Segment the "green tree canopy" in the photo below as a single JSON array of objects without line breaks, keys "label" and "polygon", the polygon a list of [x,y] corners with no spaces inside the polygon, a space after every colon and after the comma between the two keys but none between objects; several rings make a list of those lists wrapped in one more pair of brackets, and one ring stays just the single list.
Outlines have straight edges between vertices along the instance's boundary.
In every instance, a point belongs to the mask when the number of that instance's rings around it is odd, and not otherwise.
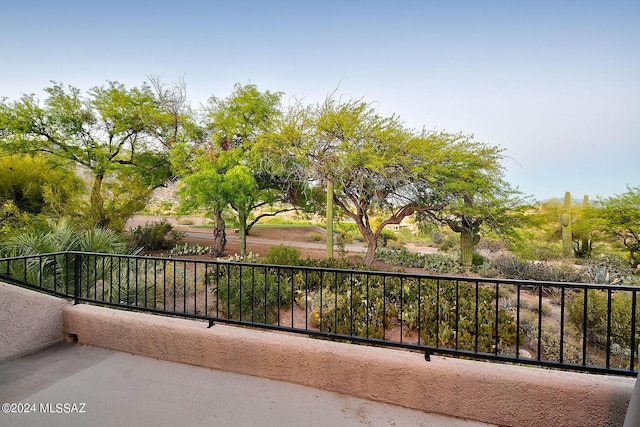
[{"label": "green tree canopy", "polygon": [[611,197],[597,200],[596,205],[597,209],[591,211],[591,215],[596,215],[600,220],[600,227],[608,234],[618,240],[629,253],[631,265],[635,268],[640,264],[640,186],[634,187],[627,186],[627,192]]},{"label": "green tree canopy", "polygon": [[246,236],[252,225],[264,215],[259,215],[252,223],[248,223],[250,213],[261,206],[288,201],[289,192],[283,189],[282,182],[277,175],[264,167],[263,154],[257,150],[258,140],[270,131],[281,113],[279,109],[281,93],[260,92],[255,85],[244,85],[236,84],[231,95],[224,99],[213,97],[209,100],[209,107],[207,113],[207,127],[211,134],[211,141],[196,147],[196,153],[191,164],[191,172],[184,177],[180,191],[183,209],[191,209],[196,207],[208,209],[214,218],[214,244],[215,254],[222,255],[226,240],[222,212],[228,205],[234,210],[238,219],[241,254],[246,254]]},{"label": "green tree canopy", "polygon": [[85,171],[91,183],[88,225],[122,229],[128,216],[141,208],[153,188],[161,184],[170,174],[169,164],[167,160],[167,147],[172,141],[171,134],[161,130],[169,128],[174,117],[163,108],[159,98],[148,85],[130,89],[117,82],[110,82],[104,86],[92,88],[84,97],[79,89],[57,83],[45,89],[47,96],[43,104],[33,95],[26,95],[17,101],[0,103],[0,144],[7,152],[48,153]]},{"label": "green tree canopy", "polygon": [[418,213],[418,220],[424,222],[433,222],[446,225],[453,231],[460,234],[460,245],[462,264],[465,269],[470,269],[472,261],[472,248],[479,242],[481,226],[487,227],[497,232],[508,236],[514,228],[517,217],[511,214],[514,209],[523,202],[520,192],[510,186],[504,179],[502,161],[503,149],[477,141],[471,137],[460,134],[439,133],[438,137],[447,143],[449,155],[434,171],[433,177],[437,182],[434,191],[428,194],[429,203],[437,201],[443,204],[443,208],[436,210],[424,210]]}]

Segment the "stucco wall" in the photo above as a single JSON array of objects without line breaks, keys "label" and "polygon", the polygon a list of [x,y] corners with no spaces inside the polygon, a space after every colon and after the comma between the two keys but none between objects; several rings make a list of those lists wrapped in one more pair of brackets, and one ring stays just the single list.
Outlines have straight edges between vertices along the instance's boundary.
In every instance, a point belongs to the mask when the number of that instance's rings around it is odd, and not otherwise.
[{"label": "stucco wall", "polygon": [[426,363],[422,354],[326,341],[302,336],[221,325],[207,329],[207,323],[80,305],[67,307],[64,314],[66,332],[77,336],[78,342],[183,363],[286,381],[426,411],[502,425],[519,426],[618,426],[622,424],[634,383],[634,379],[574,373],[437,357]]},{"label": "stucco wall", "polygon": [[20,356],[47,346],[64,339],[62,316],[63,309],[71,304],[65,300],[0,282],[0,361]]}]

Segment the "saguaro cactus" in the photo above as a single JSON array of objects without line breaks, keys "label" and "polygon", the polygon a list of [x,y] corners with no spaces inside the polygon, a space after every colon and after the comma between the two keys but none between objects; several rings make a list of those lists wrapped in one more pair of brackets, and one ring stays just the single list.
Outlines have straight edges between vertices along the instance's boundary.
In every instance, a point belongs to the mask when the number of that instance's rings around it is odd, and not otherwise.
[{"label": "saguaro cactus", "polygon": [[584,195],[583,200],[581,220],[580,222],[576,224],[578,226],[572,228],[574,244],[574,255],[579,258],[584,258],[590,255],[592,249],[591,232],[590,234],[591,222],[583,217],[585,211],[588,207],[588,195]]},{"label": "saguaro cactus", "polygon": [[572,223],[571,210],[571,194],[567,191],[565,194],[564,200],[563,213],[559,215],[559,220],[561,227],[562,233],[563,255],[566,256],[570,256],[572,252],[573,243],[572,236],[572,231],[571,227]]}]

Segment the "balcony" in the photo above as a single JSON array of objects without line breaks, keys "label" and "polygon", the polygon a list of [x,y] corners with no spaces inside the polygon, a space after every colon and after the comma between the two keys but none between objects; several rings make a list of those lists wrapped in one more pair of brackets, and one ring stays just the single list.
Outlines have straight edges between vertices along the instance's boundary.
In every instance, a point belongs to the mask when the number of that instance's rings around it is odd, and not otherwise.
[{"label": "balcony", "polygon": [[[297,384],[435,414],[500,425],[620,425],[625,415],[638,366],[635,360],[636,334],[628,334],[628,342],[623,342],[624,330],[614,335],[610,320],[607,333],[616,338],[597,348],[590,342],[589,303],[604,295],[609,301],[607,318],[612,319],[611,301],[626,293],[633,306],[629,314],[629,331],[636,331],[636,289],[578,284],[541,283],[292,267],[95,254],[67,253],[0,260],[0,279],[68,299],[38,296],[54,303],[34,306],[35,297],[3,298],[3,324],[11,324],[11,354],[33,350],[34,342],[44,344],[65,337],[78,343],[229,372]],[[523,352],[523,313],[519,303],[525,298],[535,297],[540,307],[549,294],[555,295],[560,306],[559,353],[556,359],[528,347],[534,354]],[[564,324],[569,305],[578,301],[585,317],[580,337],[569,337],[569,326]],[[579,361],[565,360],[563,346],[569,339],[583,343]],[[501,302],[507,290],[514,303],[508,312]],[[29,291],[4,284],[2,293],[24,293]],[[545,326],[539,313],[539,337]],[[622,342],[629,352],[618,350]],[[410,310],[419,314],[411,321]],[[457,333],[444,335],[449,327]]]}]

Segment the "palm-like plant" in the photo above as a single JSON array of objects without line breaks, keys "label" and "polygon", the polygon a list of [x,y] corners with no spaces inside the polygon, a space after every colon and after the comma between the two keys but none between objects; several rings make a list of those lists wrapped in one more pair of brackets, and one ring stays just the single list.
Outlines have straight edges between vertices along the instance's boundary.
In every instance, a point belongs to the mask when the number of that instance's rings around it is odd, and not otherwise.
[{"label": "palm-like plant", "polygon": [[51,222],[49,231],[45,233],[33,233],[15,236],[2,243],[0,247],[0,253],[5,256],[12,257],[31,257],[22,261],[7,262],[7,271],[12,277],[38,287],[57,292],[69,294],[74,283],[76,273],[80,274],[85,288],[96,282],[103,275],[110,270],[110,258],[97,257],[89,258],[85,257],[79,258],[65,252],[73,251],[107,253],[123,253],[126,249],[126,245],[120,236],[111,230],[96,228],[77,232],[68,221],[61,219],[58,223]]}]

